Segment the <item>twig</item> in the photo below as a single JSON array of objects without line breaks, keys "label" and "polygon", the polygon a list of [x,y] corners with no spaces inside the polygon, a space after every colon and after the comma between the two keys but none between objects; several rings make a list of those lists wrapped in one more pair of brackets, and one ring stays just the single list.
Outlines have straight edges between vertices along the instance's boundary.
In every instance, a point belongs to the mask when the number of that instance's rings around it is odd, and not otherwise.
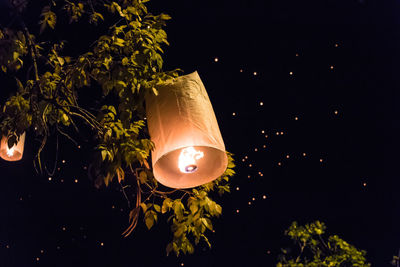
[{"label": "twig", "polygon": [[121,182],[119,182],[120,185],[124,196],[128,203],[128,207],[130,210],[131,206],[131,203],[125,191],[125,189]]},{"label": "twig", "polygon": [[[46,165],[44,165],[46,171],[49,176],[54,176],[56,170],[58,159],[59,146],[58,133],[56,136],[56,153],[54,166],[52,172],[49,172]],[[58,129],[58,126],[57,127]]]},{"label": "twig", "polygon": [[59,132],[67,138],[77,146],[78,146],[78,143],[71,137],[66,133],[61,130],[58,126],[57,124],[57,128],[58,132]]}]

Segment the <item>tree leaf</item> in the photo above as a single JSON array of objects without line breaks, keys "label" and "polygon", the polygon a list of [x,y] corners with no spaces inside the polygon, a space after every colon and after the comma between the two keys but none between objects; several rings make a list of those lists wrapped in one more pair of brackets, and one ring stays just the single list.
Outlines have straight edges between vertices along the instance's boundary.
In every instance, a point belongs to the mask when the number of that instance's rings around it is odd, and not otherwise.
[{"label": "tree leaf", "polygon": [[172,200],[169,198],[165,198],[162,205],[161,213],[163,214],[169,211],[169,210],[172,206]]},{"label": "tree leaf", "polygon": [[147,181],[147,175],[145,171],[141,171],[139,174],[139,180],[141,184],[145,184]]},{"label": "tree leaf", "polygon": [[153,206],[155,210],[155,211],[160,212],[161,212],[161,207],[159,205],[155,204]]},{"label": "tree leaf", "polygon": [[154,217],[151,212],[147,211],[145,215],[145,223],[148,229],[150,230],[154,224]]},{"label": "tree leaf", "polygon": [[166,247],[166,251],[167,255],[167,257],[172,250],[173,250],[173,246],[172,242],[170,243],[168,243]]},{"label": "tree leaf", "polygon": [[142,202],[143,203],[140,203],[141,208],[142,206],[143,213],[146,213],[147,207],[147,205],[146,204]]},{"label": "tree leaf", "polygon": [[206,218],[201,218],[202,223],[207,227],[207,229],[211,230],[212,232],[213,228],[212,223],[210,219]]},{"label": "tree leaf", "polygon": [[107,150],[103,150],[101,151],[102,161],[105,161],[107,157],[107,153],[108,155]]}]

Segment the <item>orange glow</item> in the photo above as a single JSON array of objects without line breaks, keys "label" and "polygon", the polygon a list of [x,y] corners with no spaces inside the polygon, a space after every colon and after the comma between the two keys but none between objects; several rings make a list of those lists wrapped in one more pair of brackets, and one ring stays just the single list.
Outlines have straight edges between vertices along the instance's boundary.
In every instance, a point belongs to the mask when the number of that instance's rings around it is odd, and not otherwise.
[{"label": "orange glow", "polygon": [[15,145],[10,149],[7,145],[6,147],[7,153],[6,151],[7,155],[7,156],[12,157],[14,155]]},{"label": "orange glow", "polygon": [[186,173],[191,173],[196,171],[197,169],[197,160],[198,160],[204,157],[204,153],[200,151],[195,150],[193,147],[187,147],[182,150],[180,154],[179,159],[178,166],[181,172]]}]

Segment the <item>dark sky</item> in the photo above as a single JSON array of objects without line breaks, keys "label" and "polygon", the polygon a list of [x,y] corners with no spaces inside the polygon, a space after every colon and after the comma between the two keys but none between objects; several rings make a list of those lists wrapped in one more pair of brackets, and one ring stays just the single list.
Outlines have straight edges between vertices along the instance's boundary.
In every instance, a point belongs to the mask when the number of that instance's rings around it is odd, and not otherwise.
[{"label": "dark sky", "polygon": [[[181,257],[165,256],[165,247],[172,237],[165,218],[148,232],[143,222],[128,239],[119,236],[127,225],[128,208],[117,185],[96,190],[88,179],[85,171],[89,158],[67,142],[62,146],[58,171],[51,179],[34,175],[32,164],[33,151],[28,143],[22,162],[0,162],[1,177],[0,196],[0,267],[61,266],[136,267],[143,266],[229,266],[275,266],[280,248],[290,244],[282,232],[294,221],[308,223],[318,219],[326,223],[330,234],[337,234],[358,248],[366,250],[368,260],[375,266],[387,266],[400,247],[399,149],[400,123],[398,69],[400,40],[400,3],[396,1],[370,1],[366,0],[324,1],[156,1],[149,3],[149,11],[169,13],[173,18],[166,27],[171,46],[166,49],[165,63],[167,69],[179,67],[187,74],[197,70],[205,85],[215,110],[227,150],[235,154],[237,175],[232,180],[232,193],[216,199],[223,205],[223,216],[215,222],[215,233],[210,234],[212,249],[203,244],[197,246],[194,255]],[[82,150],[87,149],[82,141]]]}]

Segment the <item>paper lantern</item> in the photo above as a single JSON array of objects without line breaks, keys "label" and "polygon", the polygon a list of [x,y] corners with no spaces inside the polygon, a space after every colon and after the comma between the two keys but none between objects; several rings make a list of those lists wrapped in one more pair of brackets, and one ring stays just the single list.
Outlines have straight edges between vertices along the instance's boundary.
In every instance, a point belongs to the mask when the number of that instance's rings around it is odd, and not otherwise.
[{"label": "paper lantern", "polygon": [[189,188],[201,185],[220,177],[226,169],[228,162],[224,144],[212,106],[204,86],[197,72],[178,77],[175,81],[157,88],[158,95],[146,95],[146,107],[148,127],[150,136],[155,145],[155,149],[152,153],[152,163],[154,176],[161,184],[173,188]]},{"label": "paper lantern", "polygon": [[10,161],[17,161],[22,159],[24,149],[25,135],[25,131],[19,138],[18,142],[11,148],[8,147],[8,136],[3,136],[0,143],[0,157],[5,160]]}]

